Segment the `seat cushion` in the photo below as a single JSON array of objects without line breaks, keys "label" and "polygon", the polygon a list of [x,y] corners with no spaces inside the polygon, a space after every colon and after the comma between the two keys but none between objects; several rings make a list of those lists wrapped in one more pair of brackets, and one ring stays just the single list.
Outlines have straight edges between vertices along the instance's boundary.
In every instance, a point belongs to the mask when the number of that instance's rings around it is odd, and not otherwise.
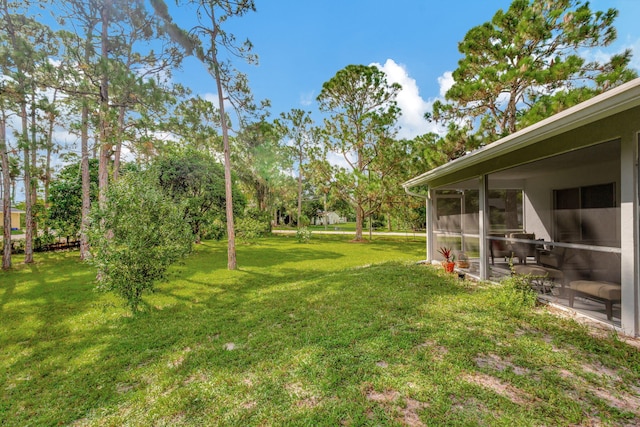
[{"label": "seat cushion", "polygon": [[598,281],[579,280],[577,281],[573,281],[569,283],[568,288],[569,288],[582,293],[607,300],[614,301],[619,301],[621,298],[621,288],[620,284],[610,282]]},{"label": "seat cushion", "polygon": [[560,266],[560,258],[555,254],[548,252],[542,252],[539,256],[539,263],[542,264],[547,265],[554,268],[559,268]]},{"label": "seat cushion", "polygon": [[523,275],[530,275],[535,276],[546,277],[551,280],[557,282],[562,282],[564,278],[564,274],[560,270],[543,266],[537,265],[524,265],[521,264],[513,266],[513,270],[516,274]]},{"label": "seat cushion", "polygon": [[516,274],[523,275],[527,275],[547,277],[548,273],[545,269],[537,266],[531,265],[525,265],[521,264],[519,265],[514,265],[513,270]]}]

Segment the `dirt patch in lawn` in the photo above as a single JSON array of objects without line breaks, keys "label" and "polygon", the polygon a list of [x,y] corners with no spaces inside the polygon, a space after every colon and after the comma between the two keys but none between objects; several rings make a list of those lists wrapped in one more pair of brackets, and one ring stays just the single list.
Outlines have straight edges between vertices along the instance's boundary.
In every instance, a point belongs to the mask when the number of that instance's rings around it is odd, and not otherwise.
[{"label": "dirt patch in lawn", "polygon": [[435,341],[429,340],[417,346],[418,349],[426,349],[432,354],[435,361],[442,361],[449,352],[447,348],[439,345]]},{"label": "dirt patch in lawn", "polygon": [[[569,392],[581,401],[586,401],[590,400],[594,397],[603,401],[609,406],[617,409],[621,411],[633,413],[636,417],[640,417],[640,387],[631,385],[628,390],[620,390],[616,388],[616,384],[621,384],[623,380],[607,370],[603,373],[598,373],[604,379],[613,384],[606,387],[591,383],[585,379],[565,369],[558,370],[560,376],[568,379],[574,383],[574,389]],[[593,373],[593,365],[591,366],[584,364],[583,367],[588,367],[587,372]],[[640,419],[636,418],[635,423],[630,425],[640,425]]]},{"label": "dirt patch in lawn", "polygon": [[486,355],[482,355],[475,358],[475,361],[478,367],[483,368],[488,368],[496,370],[501,372],[510,369],[517,375],[524,375],[530,372],[529,369],[518,366],[512,363],[510,360],[501,358],[501,357],[493,353]]},{"label": "dirt patch in lawn", "polygon": [[[385,410],[389,412],[393,411],[399,415],[398,422],[411,427],[421,427],[426,425],[420,419],[419,412],[428,406],[426,403],[410,398],[403,398],[399,392],[394,390],[387,390],[383,392],[378,392],[369,386],[365,392],[365,394],[368,400],[375,402],[381,405]],[[404,400],[404,406],[401,405]]]},{"label": "dirt patch in lawn", "polygon": [[535,400],[533,398],[521,390],[509,384],[503,382],[497,378],[492,376],[480,373],[475,373],[471,374],[466,374],[461,377],[465,381],[491,390],[497,394],[502,396],[510,400],[514,403],[521,405],[526,404]]},{"label": "dirt patch in lawn", "polygon": [[631,394],[626,392],[616,393],[612,393],[611,389],[606,389],[599,387],[588,386],[587,390],[600,399],[604,400],[610,406],[626,412],[631,412],[640,418],[640,396]]},{"label": "dirt patch in lawn", "polygon": [[298,383],[291,383],[286,385],[285,388],[288,392],[290,396],[298,399],[295,403],[296,406],[302,408],[313,408],[319,405],[320,399],[311,392],[305,388],[301,383],[297,382]]}]

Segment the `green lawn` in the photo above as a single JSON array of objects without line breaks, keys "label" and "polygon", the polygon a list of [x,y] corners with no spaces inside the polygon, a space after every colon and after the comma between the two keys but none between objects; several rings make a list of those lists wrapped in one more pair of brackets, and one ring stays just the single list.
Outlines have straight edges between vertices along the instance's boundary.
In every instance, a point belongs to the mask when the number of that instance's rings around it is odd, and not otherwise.
[{"label": "green lawn", "polygon": [[[355,222],[347,222],[349,223],[328,224],[326,227],[327,230],[332,231],[351,231],[355,232],[356,227]],[[307,227],[311,230],[325,230],[325,225],[310,225]],[[295,229],[295,226],[291,227],[292,226],[277,226],[273,229],[284,230],[288,230]]]},{"label": "green lawn", "polygon": [[424,242],[383,240],[365,244],[349,243],[346,236],[313,237],[309,244],[297,244],[294,237],[272,237],[238,249],[239,271],[227,272],[225,243],[205,242],[184,264],[172,269],[168,283],[159,284],[157,292],[146,297],[146,312],[132,318],[117,298],[94,292],[91,269],[77,261],[77,253],[36,254],[36,264],[0,274],[0,425],[146,426],[215,425],[259,426],[456,425],[510,426],[545,425],[637,425],[640,421],[640,351],[608,333],[599,338],[575,322],[550,315],[544,308],[526,309],[509,303],[501,286],[464,283],[433,268],[414,264],[423,257]]},{"label": "green lawn", "polygon": [[[340,223],[328,225],[326,227],[326,231],[342,231],[355,232],[356,228],[356,222],[348,222],[346,223]],[[324,231],[325,229],[325,225],[309,225],[308,228],[313,231]],[[410,230],[394,228],[391,232],[399,232],[414,233],[414,230]],[[388,227],[384,226],[382,227],[377,227],[372,231],[381,232],[388,232]],[[278,226],[273,229],[288,230],[295,229],[295,227],[282,226]],[[363,227],[363,233],[366,234],[369,232],[368,223],[365,223]],[[415,232],[424,235],[424,230]]]}]

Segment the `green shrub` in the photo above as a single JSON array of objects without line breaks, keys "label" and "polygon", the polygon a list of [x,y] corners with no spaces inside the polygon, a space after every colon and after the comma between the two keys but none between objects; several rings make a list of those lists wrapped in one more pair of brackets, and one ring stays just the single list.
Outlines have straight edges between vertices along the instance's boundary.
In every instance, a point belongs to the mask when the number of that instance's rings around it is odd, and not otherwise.
[{"label": "green shrub", "polygon": [[215,240],[219,241],[226,236],[226,223],[218,218],[213,219],[215,220],[209,221],[203,226],[202,235],[203,239],[211,240]]},{"label": "green shrub", "polygon": [[240,242],[248,243],[265,236],[270,232],[270,224],[266,224],[262,221],[249,217],[236,219],[235,228],[236,236]]},{"label": "green shrub", "polygon": [[531,286],[531,277],[526,275],[513,275],[502,280],[499,288],[497,292],[497,303],[506,309],[515,312],[531,309],[536,305],[538,294]]},{"label": "green shrub", "polygon": [[45,247],[55,242],[55,236],[49,233],[43,233],[34,238],[34,250],[37,251],[44,250]]},{"label": "green shrub", "polygon": [[311,222],[308,216],[302,214],[298,219],[297,223],[298,227],[306,227],[311,224],[309,223]]},{"label": "green shrub", "polygon": [[23,254],[25,251],[26,244],[26,240],[24,239],[15,239],[17,240],[12,240],[12,253],[15,254]]},{"label": "green shrub", "polygon": [[312,232],[306,227],[302,227],[297,230],[296,234],[296,238],[299,243],[308,243],[311,238]]},{"label": "green shrub", "polygon": [[182,208],[169,199],[154,183],[153,178],[141,173],[130,173],[123,176],[107,190],[107,200],[102,208],[96,206],[92,213],[89,237],[92,247],[92,258],[90,262],[97,267],[98,290],[113,292],[124,298],[132,312],[136,314],[144,292],[153,290],[155,282],[163,278],[168,266],[180,258],[186,256],[191,250],[192,234],[188,224],[184,221]]},{"label": "green shrub", "polygon": [[244,217],[248,217],[257,220],[262,223],[263,223],[267,234],[272,231],[271,224],[271,215],[269,212],[258,210],[260,209],[252,208],[246,211]]}]

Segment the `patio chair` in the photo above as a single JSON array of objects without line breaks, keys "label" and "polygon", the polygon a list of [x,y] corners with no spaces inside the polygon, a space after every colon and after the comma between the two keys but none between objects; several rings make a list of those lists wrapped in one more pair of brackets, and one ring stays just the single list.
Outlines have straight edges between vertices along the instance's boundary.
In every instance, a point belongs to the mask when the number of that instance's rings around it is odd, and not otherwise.
[{"label": "patio chair", "polygon": [[536,259],[538,264],[548,267],[551,267],[556,269],[560,269],[563,265],[566,248],[557,246],[546,249],[538,249],[536,253]]},{"label": "patio chair", "polygon": [[[504,258],[505,261],[513,256],[513,251],[510,243],[506,241],[502,240],[496,240],[490,239],[490,250],[491,264],[495,266],[495,257]],[[489,237],[500,237],[502,238],[507,237],[503,234],[498,234],[494,233],[489,235]]]},{"label": "patio chair", "polygon": [[[535,257],[536,255],[536,244],[534,243],[513,242],[511,244],[514,255],[517,257],[520,264],[526,264],[528,256]],[[513,239],[530,240],[535,240],[535,234],[531,233],[511,233],[509,237]]]}]

